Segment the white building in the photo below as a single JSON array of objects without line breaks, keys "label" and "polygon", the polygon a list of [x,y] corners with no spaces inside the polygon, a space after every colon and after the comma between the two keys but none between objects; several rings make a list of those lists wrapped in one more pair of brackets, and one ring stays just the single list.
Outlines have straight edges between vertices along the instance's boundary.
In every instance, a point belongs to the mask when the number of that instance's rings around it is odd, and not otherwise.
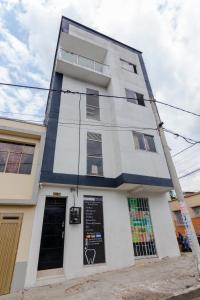
[{"label": "white building", "polygon": [[[136,259],[149,256],[153,257],[178,256],[179,252],[168,203],[168,193],[172,185],[167,165],[150,102],[143,100],[152,98],[152,93],[141,52],[67,18],[62,17],[52,75],[51,88],[56,90],[49,94],[46,115],[47,131],[39,193],[32,235],[31,248],[26,278],[26,287],[34,286],[39,276],[57,276],[57,278],[72,278],[133,265]],[[70,211],[75,206],[81,209],[81,221],[77,214],[74,219],[75,224],[71,224]],[[55,91],[60,89],[83,93],[62,93]],[[104,97],[100,95],[110,95],[123,96],[126,98]]]}]

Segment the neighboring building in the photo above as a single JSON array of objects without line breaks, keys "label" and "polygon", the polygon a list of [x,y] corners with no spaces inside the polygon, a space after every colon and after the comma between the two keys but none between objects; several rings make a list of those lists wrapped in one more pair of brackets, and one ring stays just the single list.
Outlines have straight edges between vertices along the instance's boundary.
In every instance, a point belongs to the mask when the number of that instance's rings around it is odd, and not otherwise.
[{"label": "neighboring building", "polygon": [[22,121],[0,118],[0,242],[0,295],[15,291],[24,288],[27,264],[34,216],[37,198],[40,172],[45,138],[45,128],[44,126]]},{"label": "neighboring building", "polygon": [[[198,236],[200,235],[200,192],[185,192],[184,195],[185,200],[189,210],[190,215],[195,231]],[[186,235],[185,226],[184,226],[179,203],[177,199],[178,198],[171,198],[170,202],[169,202],[173,217],[176,229],[176,234],[180,233],[185,236]]]},{"label": "neighboring building", "polygon": [[[49,94],[46,112],[47,133],[40,182],[40,187],[33,229],[26,281],[26,287],[34,286],[37,279],[52,278],[61,280],[134,265],[136,258],[175,256],[180,255],[168,202],[172,184],[159,135],[156,129],[156,123],[150,102],[143,101],[153,96],[141,52],[69,19],[63,17],[61,23],[52,75],[51,86],[54,90]],[[60,89],[87,93],[88,96],[68,93],[59,93]],[[128,99],[107,98],[100,96],[101,94],[110,95],[122,95]]]}]

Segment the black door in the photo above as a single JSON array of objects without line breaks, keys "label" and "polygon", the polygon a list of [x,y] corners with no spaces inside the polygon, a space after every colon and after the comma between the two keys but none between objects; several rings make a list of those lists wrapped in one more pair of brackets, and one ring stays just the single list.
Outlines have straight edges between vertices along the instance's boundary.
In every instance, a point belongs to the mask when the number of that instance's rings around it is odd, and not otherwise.
[{"label": "black door", "polygon": [[45,207],[42,233],[39,258],[38,266],[38,270],[43,270],[48,269],[59,268],[63,267],[63,257],[64,243],[65,223],[66,203],[66,199],[58,198],[52,198],[48,197],[46,200]]}]

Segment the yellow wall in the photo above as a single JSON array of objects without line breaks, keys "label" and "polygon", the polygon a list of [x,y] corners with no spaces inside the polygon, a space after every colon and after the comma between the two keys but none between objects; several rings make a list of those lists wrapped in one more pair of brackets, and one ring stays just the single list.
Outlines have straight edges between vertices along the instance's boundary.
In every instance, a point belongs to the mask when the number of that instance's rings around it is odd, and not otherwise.
[{"label": "yellow wall", "polygon": [[1,205],[0,208],[0,213],[22,213],[23,215],[21,231],[19,241],[18,249],[17,253],[16,262],[21,262],[26,261],[28,260],[30,241],[31,241],[32,229],[33,220],[34,216],[35,208],[34,206],[7,206]]},{"label": "yellow wall", "polygon": [[[34,155],[33,160],[32,170],[31,174],[18,174],[6,173],[0,172],[0,199],[4,200],[11,199],[19,200],[20,204],[20,200],[31,199],[33,194],[33,189],[36,178],[37,170],[38,167],[41,163],[41,157],[39,157],[39,152],[41,143],[40,138],[41,138],[41,134],[45,132],[45,127],[41,125],[28,124],[23,122],[19,122],[8,120],[0,119],[0,140],[1,140],[25,143],[35,145]],[[26,133],[28,132],[33,132],[36,134]]]}]

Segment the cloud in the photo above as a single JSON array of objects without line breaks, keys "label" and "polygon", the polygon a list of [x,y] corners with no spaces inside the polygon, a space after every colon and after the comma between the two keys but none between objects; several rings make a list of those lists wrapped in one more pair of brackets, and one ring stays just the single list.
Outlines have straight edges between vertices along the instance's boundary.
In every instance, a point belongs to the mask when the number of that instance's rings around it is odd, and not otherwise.
[{"label": "cloud", "polygon": [[[147,1],[143,0],[138,1],[134,0],[65,0],[37,0],[33,1],[25,0],[3,0],[0,4],[0,15],[1,19],[0,28],[0,80],[36,84],[42,86],[48,86],[51,74],[61,16],[66,16],[113,37],[142,51],[154,93],[156,98],[200,113],[199,102],[200,83],[199,85],[200,63],[199,59],[200,43],[198,37],[200,30],[200,24],[198,8],[198,0],[185,1],[179,0],[175,1],[169,0],[164,1],[158,0]],[[20,112],[22,108],[26,112],[38,114],[42,109],[43,113],[46,100],[46,94],[18,90],[12,91],[1,87],[0,92],[0,110],[7,109],[16,112]],[[199,118],[159,105],[159,111],[165,127],[200,141],[199,126]],[[196,146],[174,159],[179,174],[192,170],[194,166],[200,166],[198,155],[200,146]],[[182,140],[167,134],[167,138],[172,154],[189,145]],[[200,182],[198,174],[187,177],[180,181],[184,189],[198,189]],[[8,26],[8,20],[13,21],[12,14],[15,18],[18,26]],[[16,31],[16,27],[24,33],[23,37]]]}]

